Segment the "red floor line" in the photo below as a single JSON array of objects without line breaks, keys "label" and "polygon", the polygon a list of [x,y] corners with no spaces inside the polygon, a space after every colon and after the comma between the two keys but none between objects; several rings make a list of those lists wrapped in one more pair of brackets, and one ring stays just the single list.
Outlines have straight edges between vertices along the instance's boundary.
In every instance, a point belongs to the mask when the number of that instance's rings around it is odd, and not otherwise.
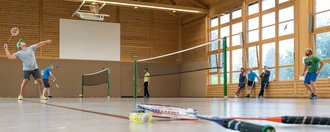
[{"label": "red floor line", "polygon": [[75,108],[64,106],[58,105],[47,103],[43,103],[35,101],[28,100],[24,100],[24,101],[31,102],[35,103],[44,104],[51,106],[62,108],[67,109],[79,111],[89,113],[101,115],[112,117],[123,119],[130,119],[126,116],[125,116],[113,114],[106,113],[93,111],[81,109]]}]

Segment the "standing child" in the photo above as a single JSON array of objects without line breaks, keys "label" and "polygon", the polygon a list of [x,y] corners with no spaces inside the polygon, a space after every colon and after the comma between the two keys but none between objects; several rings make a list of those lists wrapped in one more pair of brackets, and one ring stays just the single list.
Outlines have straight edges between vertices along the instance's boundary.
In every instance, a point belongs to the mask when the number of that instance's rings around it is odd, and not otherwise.
[{"label": "standing child", "polygon": [[144,71],[145,72],[144,79],[144,96],[145,98],[149,98],[150,96],[148,89],[149,84],[150,80],[150,75],[147,68],[145,68]]},{"label": "standing child", "polygon": [[261,88],[259,93],[258,98],[264,98],[264,91],[265,87],[267,87],[269,82],[270,74],[271,74],[268,67],[266,66],[264,66],[264,70],[260,76],[261,78]]},{"label": "standing child", "polygon": [[245,86],[247,78],[244,68],[241,68],[240,71],[239,79],[238,88],[235,95],[235,98],[239,98],[240,93],[241,91]]},{"label": "standing child", "polygon": [[249,68],[248,79],[248,93],[246,97],[249,98],[250,98],[251,89],[255,86],[255,79],[256,77],[259,81],[259,79],[256,73],[254,72],[253,72],[252,68]]},{"label": "standing child", "polygon": [[44,71],[43,74],[43,79],[44,87],[43,94],[45,95],[47,91],[47,93],[49,98],[50,98],[52,97],[50,93],[50,88],[49,79],[53,79],[51,80],[56,81],[56,79],[54,75],[53,76],[52,72],[54,68],[54,67],[51,63],[51,65],[43,70]]}]

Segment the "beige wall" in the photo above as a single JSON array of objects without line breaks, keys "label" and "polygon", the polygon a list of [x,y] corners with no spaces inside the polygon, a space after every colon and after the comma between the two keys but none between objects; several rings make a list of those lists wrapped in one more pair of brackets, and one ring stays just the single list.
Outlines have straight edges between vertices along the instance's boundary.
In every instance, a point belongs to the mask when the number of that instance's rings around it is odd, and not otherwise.
[{"label": "beige wall", "polygon": [[[81,94],[81,75],[87,73],[93,73],[109,66],[111,71],[110,76],[110,97],[133,96],[134,91],[133,74],[133,63],[127,62],[118,62],[96,61],[70,60],[37,59],[40,69],[46,68],[48,64],[52,64],[56,67],[53,72],[57,79],[60,88],[58,89],[54,87],[51,88],[52,95],[56,97],[80,97],[77,95]],[[8,60],[5,58],[0,58],[0,65],[4,68],[0,72],[1,77],[0,84],[0,97],[16,97],[19,93],[19,88],[23,77],[22,70],[22,63],[18,60]],[[178,97],[180,88],[180,78],[177,74],[172,76],[156,77],[152,78],[150,86],[150,94],[154,97]],[[85,97],[103,97],[107,96],[107,84],[95,86],[85,86]],[[25,91],[25,97],[37,97],[38,93],[37,86],[33,82],[33,77],[31,77],[32,81],[29,81],[28,85]],[[180,65],[176,64],[170,64],[166,65],[157,65],[157,68],[161,69],[166,68],[170,68],[167,70],[179,70]],[[138,88],[142,88],[138,95],[143,95],[142,79],[140,79]],[[50,84],[54,86],[51,82]]]}]

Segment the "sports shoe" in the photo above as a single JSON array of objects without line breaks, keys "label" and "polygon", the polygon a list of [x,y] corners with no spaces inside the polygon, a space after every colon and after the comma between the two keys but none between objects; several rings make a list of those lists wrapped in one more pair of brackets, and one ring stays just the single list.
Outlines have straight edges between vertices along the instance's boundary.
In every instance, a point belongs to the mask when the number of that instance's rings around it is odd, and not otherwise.
[{"label": "sports shoe", "polygon": [[250,94],[249,93],[246,97],[246,98],[250,98]]},{"label": "sports shoe", "polygon": [[317,95],[313,94],[312,94],[310,98],[311,99],[317,99],[318,98]]},{"label": "sports shoe", "polygon": [[264,96],[258,96],[259,99],[264,99]]},{"label": "sports shoe", "polygon": [[40,100],[48,100],[46,99],[48,98],[43,95],[41,95],[40,98]]},{"label": "sports shoe", "polygon": [[19,95],[18,98],[18,100],[23,100],[23,96],[21,95]]},{"label": "sports shoe", "polygon": [[48,96],[48,98],[52,98],[52,96]]},{"label": "sports shoe", "polygon": [[239,96],[235,95],[235,98],[239,98]]}]

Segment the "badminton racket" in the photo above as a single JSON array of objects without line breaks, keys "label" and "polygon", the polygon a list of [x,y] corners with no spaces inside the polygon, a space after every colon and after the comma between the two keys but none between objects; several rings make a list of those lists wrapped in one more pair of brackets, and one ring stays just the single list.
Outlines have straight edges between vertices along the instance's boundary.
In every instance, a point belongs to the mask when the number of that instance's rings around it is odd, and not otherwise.
[{"label": "badminton racket", "polygon": [[281,123],[288,124],[297,124],[314,125],[330,125],[330,117],[326,117],[312,116],[273,116],[275,117],[271,117],[255,118],[237,117],[233,117],[232,119],[250,120],[263,120],[268,121]]},{"label": "badminton racket", "polygon": [[11,27],[10,34],[11,32],[11,36],[7,41],[7,43],[11,40],[13,36],[17,36],[19,33],[19,28],[15,27],[13,27],[12,29]]},{"label": "badminton racket", "polygon": [[58,84],[58,83],[55,82],[55,80],[52,80],[53,83],[55,83],[55,87],[58,88],[60,88]]},{"label": "badminton racket", "polygon": [[174,106],[167,105],[151,104],[137,104],[137,108],[143,110],[154,113],[162,113],[167,114],[180,115],[173,119],[180,119],[180,116],[189,116],[192,118],[196,118],[211,121],[216,123],[226,128],[243,132],[275,132],[275,128],[271,126],[264,126],[246,122],[242,121],[238,121],[234,119],[215,117],[205,116],[199,115],[197,110],[191,108],[187,108]]}]

